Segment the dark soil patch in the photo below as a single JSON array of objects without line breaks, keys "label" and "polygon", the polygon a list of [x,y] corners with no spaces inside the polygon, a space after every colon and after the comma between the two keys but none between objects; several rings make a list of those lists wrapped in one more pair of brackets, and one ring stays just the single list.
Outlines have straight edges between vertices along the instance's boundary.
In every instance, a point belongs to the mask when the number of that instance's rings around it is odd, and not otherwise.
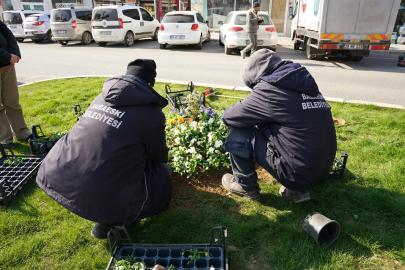
[{"label": "dark soil patch", "polygon": [[[198,203],[196,196],[196,192],[204,192],[224,196],[230,193],[223,188],[221,182],[222,176],[226,173],[232,173],[232,168],[211,169],[206,171],[200,168],[198,174],[189,178],[188,178],[177,173],[173,173],[172,179],[173,185],[171,208],[186,211],[193,211],[195,203]],[[262,167],[258,166],[255,168],[259,178],[265,184],[274,184],[278,182],[266,171]]]}]

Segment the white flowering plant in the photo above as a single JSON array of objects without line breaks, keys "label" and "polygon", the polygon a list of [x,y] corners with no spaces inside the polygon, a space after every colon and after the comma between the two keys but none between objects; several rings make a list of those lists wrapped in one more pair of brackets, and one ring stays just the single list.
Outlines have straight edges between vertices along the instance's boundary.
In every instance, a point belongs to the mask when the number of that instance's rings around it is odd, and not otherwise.
[{"label": "white flowering plant", "polygon": [[229,156],[225,150],[224,146],[228,133],[227,129],[222,120],[222,116],[223,112],[215,112],[211,107],[205,108],[201,105],[199,111],[198,117],[194,119],[188,117],[187,110],[183,109],[180,111],[172,108],[166,116],[166,134],[167,144],[169,148],[169,164],[173,172],[189,177],[198,173],[198,167],[202,167],[204,170],[221,168],[230,166]]}]

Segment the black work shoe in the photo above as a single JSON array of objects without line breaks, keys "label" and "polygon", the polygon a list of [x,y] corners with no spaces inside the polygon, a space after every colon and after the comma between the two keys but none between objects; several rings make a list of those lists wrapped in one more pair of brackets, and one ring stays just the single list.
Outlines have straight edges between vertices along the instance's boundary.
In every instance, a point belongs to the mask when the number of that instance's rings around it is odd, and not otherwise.
[{"label": "black work shoe", "polygon": [[243,189],[241,185],[238,184],[236,180],[233,176],[233,175],[228,173],[222,176],[222,184],[224,188],[234,194],[242,197],[246,199],[254,201],[258,201],[260,198],[260,190],[261,190],[258,184],[253,188],[248,190]]},{"label": "black work shoe", "polygon": [[110,229],[115,225],[113,224],[103,224],[97,223],[93,228],[91,232],[91,235],[96,238],[99,239],[107,239],[108,231],[109,233]]},{"label": "black work shoe", "polygon": [[15,144],[13,142],[11,143],[3,144],[2,143],[3,149],[7,150],[10,149],[10,150],[15,148]]},{"label": "black work shoe", "polygon": [[287,187],[282,186],[279,191],[279,194],[286,200],[291,203],[299,203],[311,200],[310,195],[308,191],[295,191],[285,188]]}]

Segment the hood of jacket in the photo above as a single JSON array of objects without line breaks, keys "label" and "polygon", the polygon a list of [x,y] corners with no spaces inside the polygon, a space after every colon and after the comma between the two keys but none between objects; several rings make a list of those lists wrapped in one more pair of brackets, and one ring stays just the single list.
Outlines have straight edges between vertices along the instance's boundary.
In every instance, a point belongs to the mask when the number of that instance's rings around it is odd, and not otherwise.
[{"label": "hood of jacket", "polygon": [[242,76],[245,83],[249,88],[253,89],[256,84],[261,80],[263,80],[275,86],[286,88],[291,90],[311,96],[317,96],[319,93],[319,89],[314,79],[307,69],[299,64],[291,61],[281,61],[277,54],[267,49],[263,49],[255,52],[243,68],[242,72]]},{"label": "hood of jacket", "polygon": [[108,105],[113,107],[132,106],[143,105],[156,104],[163,108],[167,106],[168,102],[165,98],[160,95],[151,87],[143,80],[135,76],[129,75],[123,75],[121,76],[113,77],[106,80],[103,86],[102,95],[105,101]]}]

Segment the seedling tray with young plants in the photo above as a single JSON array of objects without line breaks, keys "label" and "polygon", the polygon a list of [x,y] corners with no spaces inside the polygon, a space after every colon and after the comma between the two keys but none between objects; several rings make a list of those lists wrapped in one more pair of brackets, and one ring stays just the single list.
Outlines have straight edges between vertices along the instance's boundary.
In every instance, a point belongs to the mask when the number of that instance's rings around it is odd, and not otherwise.
[{"label": "seedling tray with young plants", "polygon": [[111,258],[106,270],[124,270],[128,269],[145,270],[202,270],[228,270],[227,243],[227,231],[226,227],[214,227],[212,231],[211,239],[210,243],[204,244],[139,244],[133,243],[125,227],[118,226],[109,231],[108,238],[111,254]]},{"label": "seedling tray with young plants", "polygon": [[[187,108],[189,104],[187,97],[194,92],[194,87],[193,82],[190,82],[187,86],[187,88],[182,90],[177,90],[175,91],[170,88],[169,84],[166,84],[165,87],[166,97],[172,107],[176,109]],[[199,97],[199,101],[198,99],[199,105],[205,106],[205,95],[203,92]]]},{"label": "seedling tray with young plants", "polygon": [[57,142],[58,140],[66,134],[66,132],[62,132],[58,131],[57,132],[45,135],[42,130],[40,126],[41,125],[36,125],[32,126],[32,134],[34,135],[34,139],[30,139],[29,141],[31,153],[34,155],[43,156],[45,156]]},{"label": "seedling tray with young plants", "polygon": [[0,159],[0,206],[7,206],[11,204],[24,190],[36,177],[36,175],[43,158],[42,157],[34,156],[14,155],[12,151],[8,150],[10,154],[6,153],[6,150],[0,145],[1,158]]}]

